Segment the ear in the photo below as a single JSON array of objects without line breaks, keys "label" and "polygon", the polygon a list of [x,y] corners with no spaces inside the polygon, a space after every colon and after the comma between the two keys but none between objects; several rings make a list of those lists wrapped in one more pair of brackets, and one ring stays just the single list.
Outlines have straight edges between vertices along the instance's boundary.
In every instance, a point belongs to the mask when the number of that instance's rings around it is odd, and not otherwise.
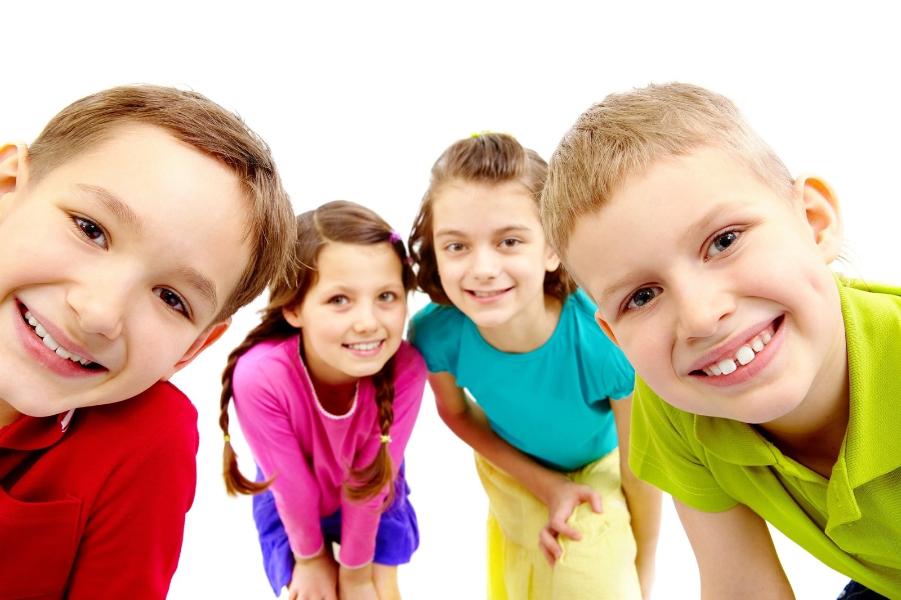
[{"label": "ear", "polygon": [[0,146],[0,199],[19,188],[23,188],[27,180],[28,163],[27,159],[28,153],[27,146],[23,143],[8,143]]},{"label": "ear", "polygon": [[301,305],[299,304],[291,307],[282,307],[282,315],[289,324],[298,329],[303,329],[303,321],[301,317]]},{"label": "ear", "polygon": [[209,327],[202,333],[198,337],[188,349],[183,356],[174,366],[168,375],[163,379],[167,380],[173,375],[194,360],[201,352],[220,338],[225,332],[231,323],[230,319],[214,324]]},{"label": "ear", "polygon": [[549,244],[546,245],[545,268],[547,272],[552,272],[556,270],[560,266],[561,262],[559,257]]},{"label": "ear", "polygon": [[608,338],[618,347],[620,346],[609,325],[603,319],[601,315],[599,310],[596,310],[594,316],[596,322]]},{"label": "ear", "polygon": [[826,263],[832,262],[840,253],[842,240],[842,224],[837,197],[829,185],[819,178],[812,176],[806,176],[796,179],[794,186],[794,194],[799,200],[804,212],[806,220],[814,236],[814,240],[820,251]]}]

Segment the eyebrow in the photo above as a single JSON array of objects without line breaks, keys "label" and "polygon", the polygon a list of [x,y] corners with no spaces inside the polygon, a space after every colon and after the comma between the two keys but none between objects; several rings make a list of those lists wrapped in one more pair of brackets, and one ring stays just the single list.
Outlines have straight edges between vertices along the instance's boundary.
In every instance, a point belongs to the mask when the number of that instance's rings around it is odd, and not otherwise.
[{"label": "eyebrow", "polygon": [[[120,221],[134,230],[140,230],[143,226],[140,218],[128,205],[112,192],[103,187],[87,184],[79,183],[75,186],[80,190],[94,197],[97,201]],[[193,268],[185,266],[180,268],[176,271],[189,285],[195,289],[214,307],[218,306],[218,299],[215,286],[212,281]]]},{"label": "eyebrow", "polygon": [[[513,232],[524,231],[531,231],[532,228],[530,228],[524,225],[514,224],[515,225],[508,226],[492,232],[493,236],[501,235]],[[463,231],[452,229],[445,229],[444,228],[436,230],[434,237],[443,237],[447,236],[458,237],[465,237],[469,234]]]},{"label": "eyebrow", "polygon": [[103,187],[80,183],[75,185],[82,191],[91,195],[119,220],[133,229],[140,229],[142,224],[140,219],[134,211],[124,202],[111,192]]}]

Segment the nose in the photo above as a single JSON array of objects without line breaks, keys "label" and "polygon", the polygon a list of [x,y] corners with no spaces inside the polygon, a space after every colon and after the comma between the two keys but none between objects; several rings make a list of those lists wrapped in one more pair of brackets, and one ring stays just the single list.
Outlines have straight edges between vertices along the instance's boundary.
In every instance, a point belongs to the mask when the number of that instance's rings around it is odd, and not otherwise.
[{"label": "nose", "polygon": [[354,313],[354,321],[353,328],[355,333],[362,334],[368,333],[374,331],[378,328],[378,321],[375,314],[374,307],[371,303],[362,302],[358,304]]},{"label": "nose", "polygon": [[67,302],[74,312],[80,327],[85,334],[97,334],[112,340],[121,335],[123,328],[126,305],[128,282],[110,278],[104,279],[92,278],[80,285],[73,286],[67,294]]},{"label": "nose", "polygon": [[478,279],[483,280],[492,279],[496,277],[499,271],[499,263],[497,254],[493,248],[488,248],[480,246],[475,249],[472,255],[471,271],[473,276]]},{"label": "nose", "polygon": [[735,311],[735,296],[714,282],[694,280],[688,285],[683,285],[675,289],[671,288],[669,293],[674,293],[677,297],[678,314],[676,327],[679,338],[688,341],[699,339],[708,338],[716,334],[722,321]]}]

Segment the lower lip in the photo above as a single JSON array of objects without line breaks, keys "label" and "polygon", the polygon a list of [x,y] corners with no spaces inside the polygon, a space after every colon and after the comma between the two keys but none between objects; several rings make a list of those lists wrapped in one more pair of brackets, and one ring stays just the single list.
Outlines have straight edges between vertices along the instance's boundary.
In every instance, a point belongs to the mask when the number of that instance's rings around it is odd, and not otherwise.
[{"label": "lower lip", "polygon": [[36,361],[57,375],[72,378],[90,377],[98,375],[101,371],[88,369],[72,361],[62,358],[47,347],[33,329],[25,322],[19,306],[13,312],[14,326],[17,336],[22,343],[27,353]]},{"label": "lower lip", "polygon": [[348,346],[343,346],[350,352],[357,357],[366,358],[375,356],[379,354],[384,345],[384,341],[382,341],[374,348],[367,350],[354,349]]},{"label": "lower lip", "polygon": [[489,296],[480,296],[470,291],[466,291],[467,295],[476,302],[480,304],[489,304],[494,303],[505,297],[513,288],[509,288],[507,289]]},{"label": "lower lip", "polygon": [[705,384],[717,387],[726,387],[741,384],[750,380],[768,366],[780,348],[783,342],[787,325],[787,320],[784,316],[779,326],[775,331],[773,337],[760,353],[756,353],[754,360],[746,365],[739,365],[736,371],[728,375],[713,376],[691,375],[697,380]]}]

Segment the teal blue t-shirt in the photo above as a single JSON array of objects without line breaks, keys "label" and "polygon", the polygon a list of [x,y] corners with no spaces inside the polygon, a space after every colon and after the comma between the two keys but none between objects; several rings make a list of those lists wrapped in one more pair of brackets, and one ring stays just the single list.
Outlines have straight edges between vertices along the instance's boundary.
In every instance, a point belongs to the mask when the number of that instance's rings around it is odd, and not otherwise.
[{"label": "teal blue t-shirt", "polygon": [[543,346],[526,353],[505,353],[486,343],[473,322],[453,306],[430,304],[416,314],[410,323],[410,339],[425,358],[430,372],[449,372],[455,377],[457,384],[468,391],[485,412],[493,430],[504,440],[550,467],[563,471],[576,470],[604,456],[617,446],[617,437],[609,400],[623,398],[632,393],[635,372],[622,353],[599,328],[594,319],[595,304],[579,289],[565,301],[554,333]]}]

